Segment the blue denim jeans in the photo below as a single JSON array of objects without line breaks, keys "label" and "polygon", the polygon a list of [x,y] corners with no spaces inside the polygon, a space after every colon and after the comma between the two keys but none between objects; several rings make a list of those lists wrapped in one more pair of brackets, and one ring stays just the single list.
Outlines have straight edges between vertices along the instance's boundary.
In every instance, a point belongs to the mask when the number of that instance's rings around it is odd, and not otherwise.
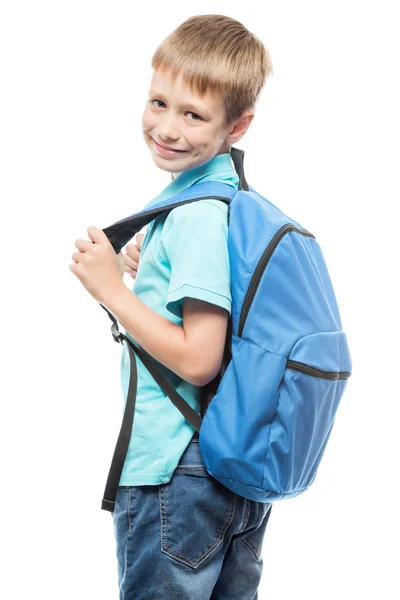
[{"label": "blue denim jeans", "polygon": [[190,441],[170,481],[166,484],[135,486],[119,486],[117,494],[113,517],[118,568],[119,600],[259,600],[257,591],[262,574],[263,562],[261,555],[263,539],[273,504],[252,501],[234,493],[208,474],[201,459],[198,436]]}]

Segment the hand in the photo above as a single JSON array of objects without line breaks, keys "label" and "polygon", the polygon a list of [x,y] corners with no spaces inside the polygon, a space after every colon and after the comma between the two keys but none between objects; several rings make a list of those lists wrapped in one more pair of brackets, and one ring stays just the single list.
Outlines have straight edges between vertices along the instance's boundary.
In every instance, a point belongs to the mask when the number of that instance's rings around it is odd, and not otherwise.
[{"label": "hand", "polygon": [[144,235],[143,233],[136,233],[136,244],[128,244],[126,247],[126,253],[124,254],[125,262],[125,272],[131,275],[134,280],[136,277],[139,264],[140,256],[140,251]]},{"label": "hand", "polygon": [[109,240],[103,230],[91,225],[87,230],[91,241],[80,239],[76,240],[75,245],[79,251],[72,254],[73,264],[69,265],[70,269],[78,278],[90,294],[101,304],[106,304],[110,298],[124,286],[123,277],[125,266],[125,259],[121,252],[116,254]]}]

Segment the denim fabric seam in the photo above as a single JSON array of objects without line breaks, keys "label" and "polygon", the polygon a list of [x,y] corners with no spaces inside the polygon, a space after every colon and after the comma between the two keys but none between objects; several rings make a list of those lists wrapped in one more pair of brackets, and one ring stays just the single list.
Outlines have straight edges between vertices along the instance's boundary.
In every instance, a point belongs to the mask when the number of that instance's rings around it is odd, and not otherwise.
[{"label": "denim fabric seam", "polygon": [[129,488],[128,491],[128,501],[127,505],[128,523],[128,533],[130,533],[131,529],[130,513],[131,499],[131,488]]},{"label": "denim fabric seam", "polygon": [[[262,541],[260,547],[258,547],[249,539],[245,536],[240,539],[254,552],[254,553],[257,559],[259,559],[261,555],[262,547]],[[260,528],[268,511],[271,507],[273,503],[263,503],[264,505],[265,511],[264,509],[263,517],[259,525]]]},{"label": "denim fabric seam", "polygon": [[245,500],[244,507],[245,505],[243,521],[240,528],[236,533],[241,533],[246,529],[248,522],[250,514],[250,502],[248,498],[245,498]]},{"label": "denim fabric seam", "polygon": [[131,492],[131,488],[128,488],[128,502],[126,507],[126,511],[128,514],[128,533],[132,532],[131,531]]},{"label": "denim fabric seam", "polygon": [[261,549],[257,548],[257,546],[249,540],[242,537],[241,540],[252,550],[258,560],[259,556],[260,558]]},{"label": "denim fabric seam", "polygon": [[181,464],[176,467],[176,470],[183,471],[187,469],[190,470],[199,470],[206,471],[206,468],[202,465],[193,465]]}]

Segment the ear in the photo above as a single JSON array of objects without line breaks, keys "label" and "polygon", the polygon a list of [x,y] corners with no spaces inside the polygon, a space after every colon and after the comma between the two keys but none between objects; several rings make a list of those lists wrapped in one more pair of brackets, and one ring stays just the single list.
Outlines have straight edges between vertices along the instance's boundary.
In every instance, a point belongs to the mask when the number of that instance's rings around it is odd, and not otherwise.
[{"label": "ear", "polygon": [[250,125],[250,124],[254,117],[254,112],[246,111],[242,116],[236,123],[232,128],[229,134],[226,139],[226,141],[229,145],[233,145],[239,141],[243,136],[246,132]]}]

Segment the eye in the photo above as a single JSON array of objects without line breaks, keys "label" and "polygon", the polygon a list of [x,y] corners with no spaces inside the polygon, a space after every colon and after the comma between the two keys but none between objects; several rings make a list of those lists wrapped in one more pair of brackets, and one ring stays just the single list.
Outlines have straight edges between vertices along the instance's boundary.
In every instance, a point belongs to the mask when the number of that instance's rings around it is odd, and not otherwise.
[{"label": "eye", "polygon": [[197,119],[189,119],[192,120],[202,120],[202,117],[199,115],[193,112],[189,112],[189,114],[195,115],[199,118]]},{"label": "eye", "polygon": [[160,103],[164,104],[164,102],[160,100],[156,99],[151,100],[149,101],[151,105],[153,102],[162,102]]}]

